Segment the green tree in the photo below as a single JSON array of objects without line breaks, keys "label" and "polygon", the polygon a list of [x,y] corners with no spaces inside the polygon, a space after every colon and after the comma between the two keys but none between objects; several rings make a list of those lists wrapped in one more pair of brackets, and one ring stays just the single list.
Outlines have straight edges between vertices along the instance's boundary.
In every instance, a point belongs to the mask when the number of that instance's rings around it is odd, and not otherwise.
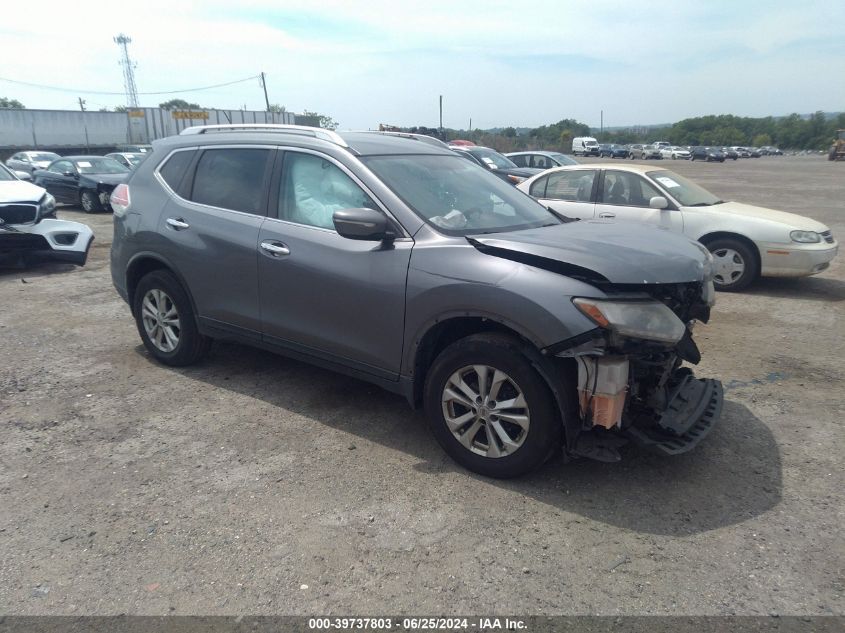
[{"label": "green tree", "polygon": [[6,97],[0,97],[0,108],[9,109],[25,109],[25,106],[19,101],[15,99],[9,99]]},{"label": "green tree", "polygon": [[313,117],[317,119],[319,123],[319,127],[326,129],[334,130],[338,127],[338,123],[328,115],[324,115],[313,111],[304,110],[302,114],[306,117]]},{"label": "green tree", "polygon": [[752,140],[752,145],[756,147],[767,146],[772,144],[772,138],[767,134],[756,134]]},{"label": "green tree", "polygon": [[117,112],[125,112],[127,111],[127,107],[124,105],[118,105],[114,107],[114,111]]},{"label": "green tree", "polygon": [[198,104],[188,102],[182,99],[175,98],[159,104],[159,107],[165,110],[199,110],[204,109]]},{"label": "green tree", "polygon": [[269,109],[268,107],[268,112],[275,113],[282,113],[286,112],[286,110],[285,106],[277,104],[270,104]]}]

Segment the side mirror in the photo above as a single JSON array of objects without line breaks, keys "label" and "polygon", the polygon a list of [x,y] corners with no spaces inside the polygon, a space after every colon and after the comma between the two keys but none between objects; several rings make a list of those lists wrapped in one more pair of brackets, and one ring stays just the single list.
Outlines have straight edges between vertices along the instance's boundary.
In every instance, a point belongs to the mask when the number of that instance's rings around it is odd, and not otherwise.
[{"label": "side mirror", "polygon": [[395,237],[389,229],[388,220],[384,214],[379,211],[367,208],[354,208],[335,211],[333,215],[333,223],[338,234],[349,239],[371,241],[381,241]]},{"label": "side mirror", "polygon": [[73,171],[68,170],[68,171],[63,172],[63,175],[67,177],[72,177],[76,176],[76,173]]},{"label": "side mirror", "polygon": [[23,181],[32,181],[32,176],[29,172],[25,171],[15,170],[14,173],[17,178]]},{"label": "side mirror", "polygon": [[665,197],[661,196],[656,196],[651,198],[649,204],[650,208],[659,209],[666,209],[669,205],[668,201]]}]

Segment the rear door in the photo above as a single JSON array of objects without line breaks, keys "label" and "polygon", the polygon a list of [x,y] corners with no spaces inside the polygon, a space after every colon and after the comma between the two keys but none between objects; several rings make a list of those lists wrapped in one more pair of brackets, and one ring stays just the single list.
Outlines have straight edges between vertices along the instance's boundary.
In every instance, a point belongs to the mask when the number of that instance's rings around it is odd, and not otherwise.
[{"label": "rear door", "polygon": [[328,156],[303,150],[285,150],[283,164],[274,177],[269,216],[260,230],[258,262],[263,334],[264,341],[391,380],[397,380],[400,369],[404,324],[406,278],[413,242],[409,236],[390,243],[351,240],[340,236],[334,229],[332,213],[340,208],[366,208],[387,211],[347,168]]},{"label": "rear door", "polygon": [[[174,265],[190,290],[203,327],[220,329],[251,338],[260,339],[260,321],[257,273],[257,249],[259,228],[265,217],[268,185],[276,150],[272,147],[249,145],[233,145],[191,150],[189,172],[179,185],[172,181],[167,186],[174,192],[159,219],[158,235],[166,238],[158,250]],[[169,162],[187,160],[183,152],[174,152],[158,169],[159,177],[165,183]]]},{"label": "rear door", "polygon": [[529,193],[542,204],[570,218],[590,219],[594,217],[595,203],[595,194],[598,170],[589,169],[555,171],[538,179],[532,183]]}]

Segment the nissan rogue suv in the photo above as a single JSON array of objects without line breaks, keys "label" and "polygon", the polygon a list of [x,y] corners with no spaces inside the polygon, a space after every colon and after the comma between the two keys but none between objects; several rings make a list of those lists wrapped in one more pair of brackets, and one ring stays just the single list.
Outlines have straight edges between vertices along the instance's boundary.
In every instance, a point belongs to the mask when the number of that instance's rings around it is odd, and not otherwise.
[{"label": "nissan rogue suv", "polygon": [[432,433],[448,454],[466,468],[493,477],[515,477],[536,468],[556,453],[616,462],[620,445],[632,441],[667,455],[687,452],[708,434],[721,412],[722,388],[717,380],[695,378],[689,366],[701,358],[691,333],[694,321],[707,321],[714,296],[710,254],[690,239],[653,227],[602,221],[574,221],[538,204],[524,193],[433,139],[416,135],[333,131],[295,126],[199,126],[154,143],[152,153],[113,194],[114,228],[110,267],[115,287],[129,305],[145,348],[164,365],[184,366],[201,360],[213,340],[229,340],[260,347],[336,370],[404,395],[413,407],[424,407]]}]

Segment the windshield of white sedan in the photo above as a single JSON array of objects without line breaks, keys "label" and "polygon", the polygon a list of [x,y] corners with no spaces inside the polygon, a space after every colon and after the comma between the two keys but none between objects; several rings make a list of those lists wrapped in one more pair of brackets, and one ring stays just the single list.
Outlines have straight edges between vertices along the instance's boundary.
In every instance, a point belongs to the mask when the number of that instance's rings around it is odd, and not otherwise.
[{"label": "windshield of white sedan", "polygon": [[677,174],[668,170],[646,172],[648,176],[662,187],[683,206],[709,206],[725,202],[700,186]]},{"label": "windshield of white sedan", "polygon": [[465,235],[525,229],[561,223],[556,216],[508,183],[458,156],[421,155],[366,157],[362,159],[373,172],[421,217],[446,234]]},{"label": "windshield of white sedan", "polygon": [[75,161],[76,167],[81,174],[93,174],[128,173],[128,169],[113,159],[104,157],[100,158],[92,157]]}]

